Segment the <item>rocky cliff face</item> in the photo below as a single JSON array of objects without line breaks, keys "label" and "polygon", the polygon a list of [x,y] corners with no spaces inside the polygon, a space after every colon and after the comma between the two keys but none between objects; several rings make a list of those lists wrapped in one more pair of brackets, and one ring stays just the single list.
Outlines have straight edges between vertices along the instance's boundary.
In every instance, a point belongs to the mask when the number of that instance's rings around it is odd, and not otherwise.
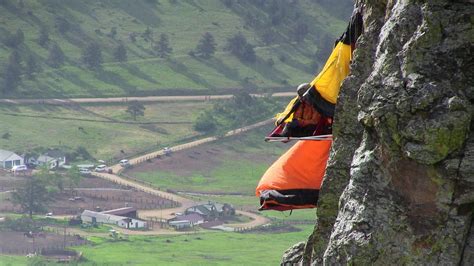
[{"label": "rocky cliff face", "polygon": [[350,75],[343,84],[336,111],[334,130],[335,139],[321,193],[315,229],[305,245],[300,243],[285,253],[283,263],[322,264],[350,264],[474,265],[474,133],[469,132],[474,126],[474,2],[469,0],[448,1],[444,0],[423,1],[403,0],[361,0],[357,5],[363,8],[365,30],[358,43]]}]

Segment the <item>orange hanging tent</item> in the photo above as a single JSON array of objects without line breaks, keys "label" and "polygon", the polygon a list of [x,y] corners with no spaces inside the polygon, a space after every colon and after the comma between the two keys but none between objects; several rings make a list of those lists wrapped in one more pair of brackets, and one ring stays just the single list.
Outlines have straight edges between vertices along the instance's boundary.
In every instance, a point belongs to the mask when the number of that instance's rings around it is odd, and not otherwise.
[{"label": "orange hanging tent", "polygon": [[256,195],[260,198],[261,210],[265,210],[272,209],[281,211],[293,209],[310,208],[316,207],[319,191],[325,171],[331,145],[332,141],[328,140],[322,141],[299,141],[275,162],[265,173],[261,179],[256,189]]},{"label": "orange hanging tent", "polygon": [[314,79],[311,83],[303,84],[298,89],[298,96],[291,101],[283,112],[276,116],[276,127],[265,140],[270,141],[288,141],[294,139],[300,140],[275,162],[266,172],[261,179],[256,189],[256,194],[260,199],[260,210],[277,210],[281,211],[306,208],[315,208],[318,202],[319,192],[325,172],[332,140],[332,124],[335,106],[342,81],[349,73],[349,67],[355,43],[362,30],[362,15],[356,10],[353,15],[346,31],[337,42],[323,69]]}]

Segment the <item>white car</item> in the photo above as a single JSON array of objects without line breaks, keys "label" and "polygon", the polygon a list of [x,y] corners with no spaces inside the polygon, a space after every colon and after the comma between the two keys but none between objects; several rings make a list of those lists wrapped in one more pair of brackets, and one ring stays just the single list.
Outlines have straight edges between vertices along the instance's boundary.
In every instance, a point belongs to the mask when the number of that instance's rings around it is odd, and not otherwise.
[{"label": "white car", "polygon": [[13,166],[11,170],[13,173],[20,172],[28,170],[26,165],[16,165],[14,166]]},{"label": "white car", "polygon": [[126,167],[131,165],[130,164],[128,160],[127,159],[123,159],[119,161],[119,163],[122,167]]},{"label": "white car", "polygon": [[87,168],[80,168],[79,171],[80,174],[83,175],[87,175],[91,174],[91,170]]},{"label": "white car", "polygon": [[105,172],[106,170],[106,168],[107,166],[103,164],[99,165],[95,168],[96,173],[97,172]]}]

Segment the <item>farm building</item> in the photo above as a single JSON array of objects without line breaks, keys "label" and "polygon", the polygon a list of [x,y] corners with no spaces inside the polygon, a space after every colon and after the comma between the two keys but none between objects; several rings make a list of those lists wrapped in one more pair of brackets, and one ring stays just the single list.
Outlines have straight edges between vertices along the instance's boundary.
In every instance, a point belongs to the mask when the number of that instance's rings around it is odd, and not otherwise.
[{"label": "farm building", "polygon": [[132,218],[138,218],[137,213],[137,209],[133,207],[125,207],[121,208],[115,209],[101,212],[101,213],[106,214],[108,214],[120,216]]},{"label": "farm building", "polygon": [[186,209],[185,213],[186,215],[193,214],[193,213],[198,214],[202,216],[207,220],[220,217],[225,217],[235,215],[235,210],[232,205],[228,204],[224,204],[216,203],[208,202],[210,203],[193,206],[187,209]]},{"label": "farm building", "polygon": [[0,148],[0,167],[6,169],[11,169],[13,166],[18,165],[22,165],[24,164],[24,160],[23,157],[20,156],[13,152],[5,150],[1,150]]},{"label": "farm building", "polygon": [[132,218],[103,213],[86,210],[81,214],[81,220],[86,223],[96,223],[111,224],[116,225],[123,228],[132,229],[145,228],[147,225],[145,221],[140,220]]},{"label": "farm building", "polygon": [[190,221],[186,220],[182,221],[171,221],[168,223],[169,225],[177,230],[185,229],[188,228],[192,228],[193,226]]}]

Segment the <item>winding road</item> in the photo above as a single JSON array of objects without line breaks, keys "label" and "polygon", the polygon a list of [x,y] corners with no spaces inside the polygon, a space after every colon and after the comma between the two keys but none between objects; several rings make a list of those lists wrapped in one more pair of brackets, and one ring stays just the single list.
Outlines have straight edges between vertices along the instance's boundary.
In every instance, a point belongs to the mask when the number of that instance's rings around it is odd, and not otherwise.
[{"label": "winding road", "polygon": [[[112,170],[112,174],[108,173],[100,173],[94,172],[93,175],[110,181],[122,185],[128,186],[147,193],[172,200],[179,203],[181,206],[176,208],[148,210],[140,210],[138,214],[140,218],[147,220],[154,219],[170,219],[178,212],[183,212],[188,208],[199,203],[173,193],[165,192],[120,176],[120,174],[124,169],[119,163],[108,167]],[[240,228],[249,228],[265,224],[269,222],[267,218],[253,213],[241,210],[236,210],[237,214],[243,215],[251,218],[252,220],[246,223],[226,224],[225,227]],[[208,137],[202,139],[179,145],[169,148],[174,152],[182,151],[188,149],[210,142],[216,141],[219,137]],[[232,136],[272,123],[274,119],[270,119],[227,132],[224,137]],[[129,160],[130,165],[137,165],[150,159],[165,155],[165,150],[159,150]],[[149,235],[170,233],[171,231],[158,228],[151,231],[136,231],[120,229],[121,233],[132,234],[138,234]]]}]

